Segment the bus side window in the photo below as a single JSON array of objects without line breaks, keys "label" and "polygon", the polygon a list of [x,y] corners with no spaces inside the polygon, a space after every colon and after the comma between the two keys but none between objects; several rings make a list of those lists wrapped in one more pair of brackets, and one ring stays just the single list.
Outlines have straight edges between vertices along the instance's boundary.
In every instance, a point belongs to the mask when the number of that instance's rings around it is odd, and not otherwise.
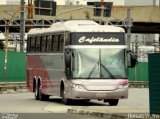
[{"label": "bus side window", "polygon": [[57,52],[58,50],[58,35],[54,35],[53,44],[53,52]]},{"label": "bus side window", "polygon": [[59,35],[58,39],[59,38],[58,42],[59,41],[58,45],[60,45],[58,47],[58,49],[59,47],[58,52],[62,52],[63,51],[64,43],[64,35],[60,34],[62,35]]},{"label": "bus side window", "polygon": [[47,36],[47,52],[51,52],[52,50],[52,36]]},{"label": "bus side window", "polygon": [[31,38],[29,36],[27,39],[27,52],[30,52],[31,40]]},{"label": "bus side window", "polygon": [[41,52],[45,52],[46,50],[46,36],[42,36],[41,47]]},{"label": "bus side window", "polygon": [[40,38],[42,37],[38,36],[36,38],[36,45],[35,50],[36,52],[40,52],[40,41],[41,39]]},{"label": "bus side window", "polygon": [[31,39],[30,44],[30,52],[34,52],[35,50],[35,37],[31,37],[30,41]]},{"label": "bus side window", "polygon": [[70,34],[69,33],[65,33],[65,45],[70,45],[71,44],[70,41]]}]

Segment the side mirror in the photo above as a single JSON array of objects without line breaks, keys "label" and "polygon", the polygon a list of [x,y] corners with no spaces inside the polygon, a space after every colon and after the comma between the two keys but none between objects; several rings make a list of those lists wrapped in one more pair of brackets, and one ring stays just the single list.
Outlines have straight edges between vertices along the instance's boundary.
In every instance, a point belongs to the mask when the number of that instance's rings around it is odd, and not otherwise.
[{"label": "side mirror", "polygon": [[69,81],[71,73],[71,72],[70,68],[67,68],[66,71],[66,77]]},{"label": "side mirror", "polygon": [[137,55],[133,52],[129,50],[126,52],[130,54],[130,55],[131,66],[128,67],[134,68],[138,62],[137,59]]}]

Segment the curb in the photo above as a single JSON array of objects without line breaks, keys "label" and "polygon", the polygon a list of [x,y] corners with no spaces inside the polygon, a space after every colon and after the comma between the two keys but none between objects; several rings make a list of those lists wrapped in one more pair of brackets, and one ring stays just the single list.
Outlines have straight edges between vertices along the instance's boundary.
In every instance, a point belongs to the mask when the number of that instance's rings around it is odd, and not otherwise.
[{"label": "curb", "polygon": [[22,93],[26,93],[30,92],[26,89],[19,89],[15,90],[11,89],[7,89],[3,91],[0,91],[0,94],[11,94]]},{"label": "curb", "polygon": [[[92,116],[101,118],[112,119],[125,119],[129,117],[125,114],[124,113],[120,114],[109,113],[101,112],[87,110],[77,109],[75,109],[71,108],[67,110],[67,113],[77,113],[83,115]],[[134,119],[133,117],[132,119]]]}]

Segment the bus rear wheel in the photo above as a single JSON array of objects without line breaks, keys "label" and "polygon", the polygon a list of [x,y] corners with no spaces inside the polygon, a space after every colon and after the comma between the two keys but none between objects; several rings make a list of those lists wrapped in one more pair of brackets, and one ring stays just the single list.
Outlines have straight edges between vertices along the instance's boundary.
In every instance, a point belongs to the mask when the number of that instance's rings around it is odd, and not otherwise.
[{"label": "bus rear wheel", "polygon": [[41,88],[39,88],[39,98],[41,101],[45,101],[49,100],[49,95],[47,95],[43,94]]},{"label": "bus rear wheel", "polygon": [[47,95],[43,94],[41,89],[40,84],[36,86],[35,87],[35,99],[38,100],[44,101],[49,100],[49,95]]},{"label": "bus rear wheel", "polygon": [[34,92],[36,101],[37,100],[39,100],[39,91],[38,86],[35,86],[35,91]]}]

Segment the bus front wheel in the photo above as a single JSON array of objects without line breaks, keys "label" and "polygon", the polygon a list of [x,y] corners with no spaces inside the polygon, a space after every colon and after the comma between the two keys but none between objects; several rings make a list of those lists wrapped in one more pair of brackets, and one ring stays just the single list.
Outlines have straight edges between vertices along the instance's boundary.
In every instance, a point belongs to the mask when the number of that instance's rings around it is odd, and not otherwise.
[{"label": "bus front wheel", "polygon": [[119,101],[119,99],[108,99],[104,100],[104,102],[108,102],[110,106],[117,106]]},{"label": "bus front wheel", "polygon": [[66,98],[66,93],[64,88],[61,89],[62,97],[62,101],[65,105],[69,105],[70,104],[70,100]]}]

